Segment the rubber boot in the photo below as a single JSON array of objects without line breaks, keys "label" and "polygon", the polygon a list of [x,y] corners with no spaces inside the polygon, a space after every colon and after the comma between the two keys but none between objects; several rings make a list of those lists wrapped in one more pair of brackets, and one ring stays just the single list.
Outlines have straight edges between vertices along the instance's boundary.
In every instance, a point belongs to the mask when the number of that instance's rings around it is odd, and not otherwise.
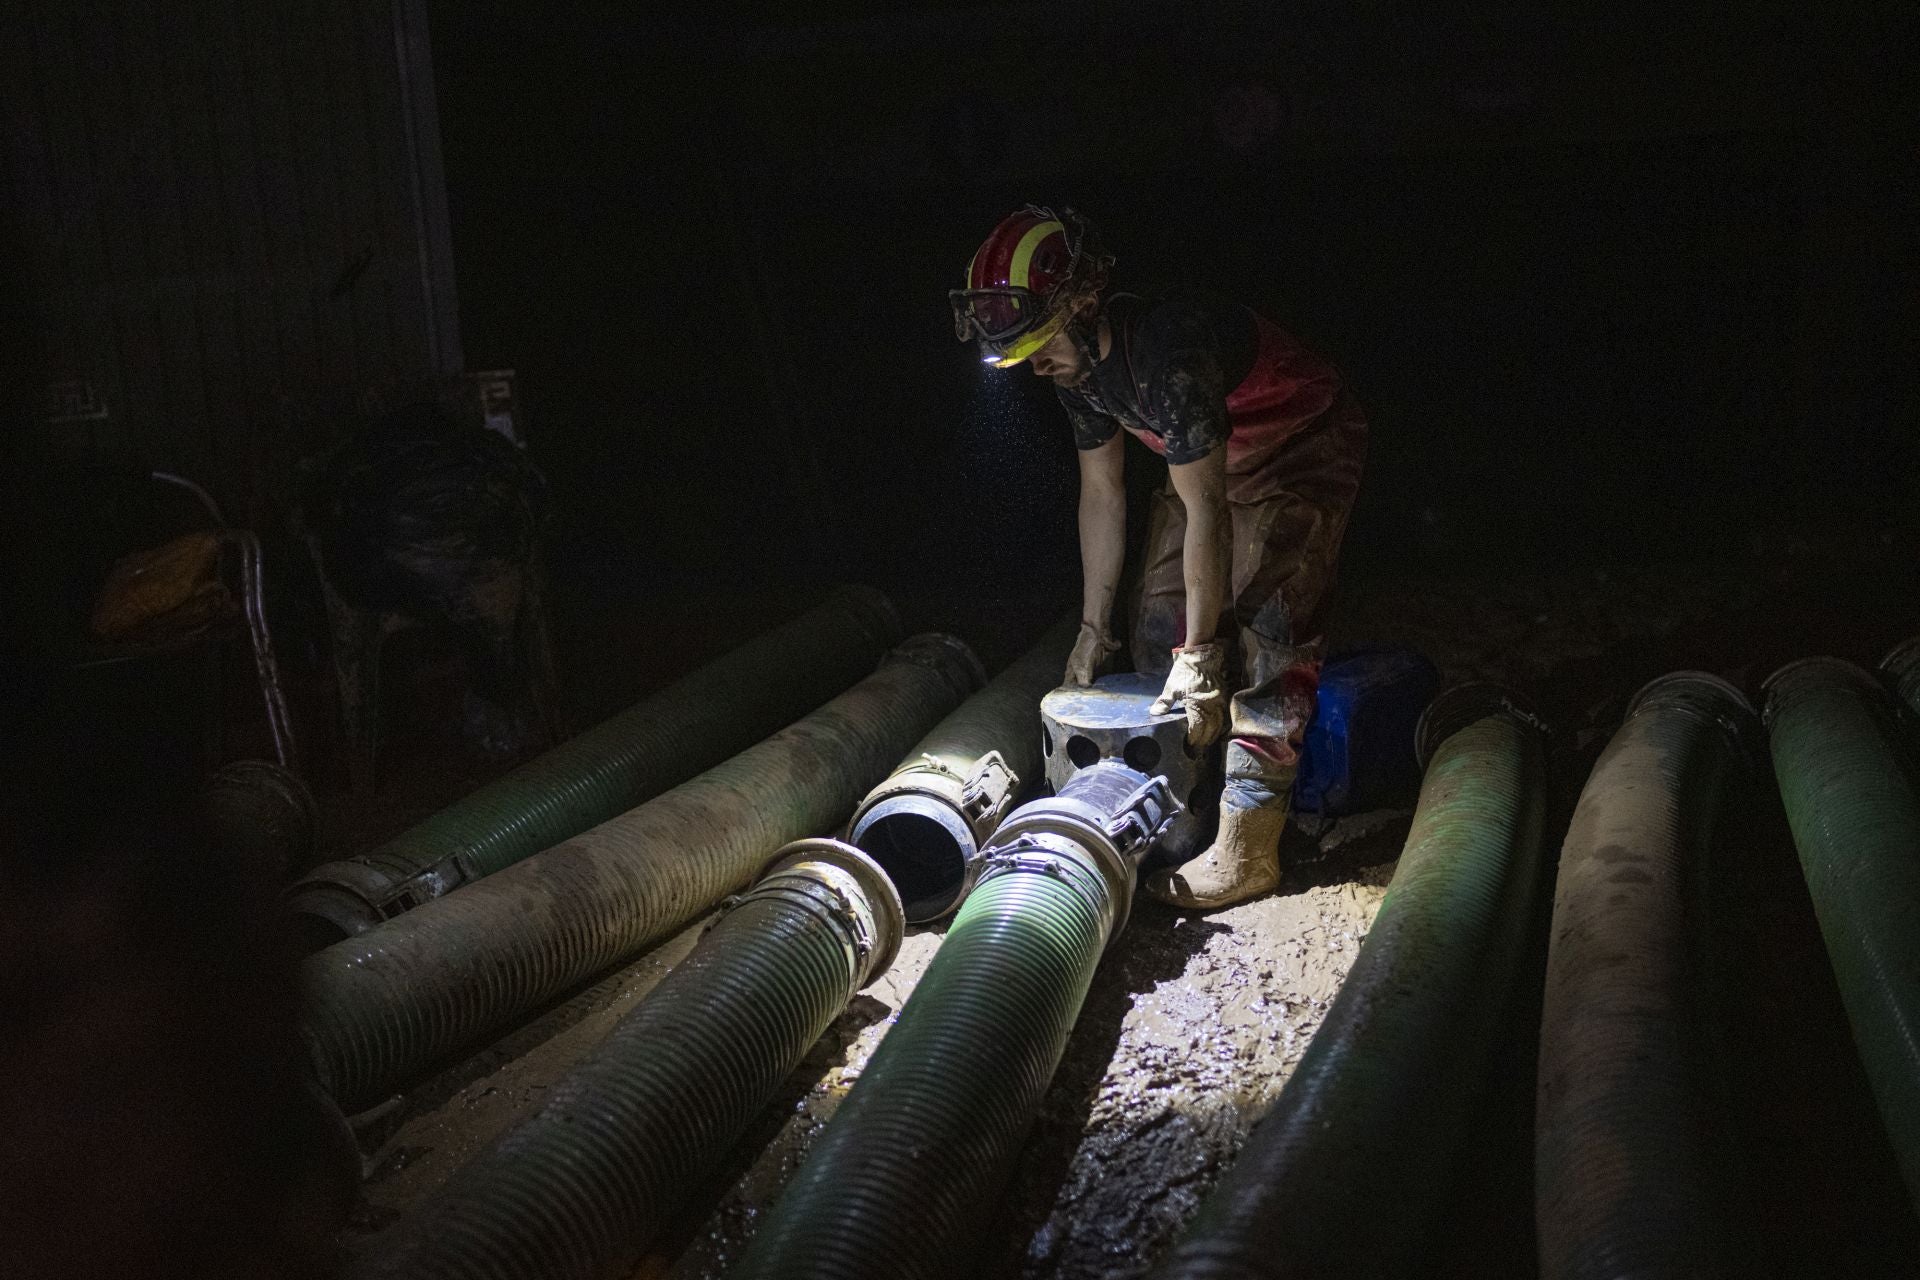
[{"label": "rubber boot", "polygon": [[1233,905],[1277,888],[1280,880],[1279,842],[1289,812],[1285,792],[1277,804],[1254,806],[1231,803],[1231,797],[1223,797],[1219,830],[1215,842],[1197,858],[1149,877],[1146,888],[1154,897],[1179,908],[1210,910]]}]

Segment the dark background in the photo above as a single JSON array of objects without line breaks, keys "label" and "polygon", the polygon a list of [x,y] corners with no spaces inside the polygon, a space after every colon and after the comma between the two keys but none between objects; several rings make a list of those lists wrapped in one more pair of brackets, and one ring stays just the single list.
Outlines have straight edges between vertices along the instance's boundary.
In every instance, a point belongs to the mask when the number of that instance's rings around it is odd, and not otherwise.
[{"label": "dark background", "polygon": [[[0,196],[0,465],[15,482],[29,469],[38,387],[65,374],[100,379],[118,416],[64,438],[196,474],[268,541],[278,633],[301,721],[326,738],[324,634],[282,517],[298,458],[346,434],[371,385],[456,369],[517,369],[531,454],[552,482],[554,615],[577,728],[847,579],[871,581],[977,644],[1064,607],[1076,584],[1071,445],[1048,388],[1023,370],[992,374],[952,338],[945,295],[992,224],[1025,201],[1072,202],[1103,225],[1125,288],[1207,287],[1259,307],[1339,362],[1373,418],[1373,451],[1344,562],[1349,581],[1520,567],[1584,594],[1597,566],[1695,560],[1768,566],[1782,545],[1913,523],[1918,503],[1914,5],[1613,4],[1588,11],[1472,5],[1469,16],[1338,0],[789,6],[775,27],[761,5],[509,0],[35,3],[0,9]],[[219,1274],[147,1242],[205,1224],[204,1252],[255,1247],[236,1222],[317,1268],[323,1218],[270,1222],[252,1200],[295,1197],[303,1113],[287,1085],[252,1069],[290,1051],[290,957],[275,960],[240,870],[186,877],[191,725],[207,687],[134,667],[73,697],[58,657],[49,682],[6,682],[8,754],[31,762],[0,807],[0,907],[27,1063],[0,1182],[17,1223],[71,1274],[102,1274],[80,1245],[159,1274]],[[427,10],[461,332],[445,343],[446,272],[417,243],[436,201],[410,190],[408,67],[393,18]],[[327,834],[342,853],[474,786],[396,712],[387,807]],[[4,665],[16,677],[45,659],[39,567],[5,554]],[[1771,629],[1787,654],[1884,651],[1829,643],[1812,621],[1840,611],[1799,583],[1799,613],[1721,618],[1720,631]],[[91,475],[31,506],[0,495],[13,527],[75,539],[106,491]],[[1843,596],[1909,635],[1911,560]],[[1711,660],[1683,641],[1607,659],[1616,683]],[[228,720],[258,720],[244,662],[226,666]],[[224,1163],[148,1122],[154,1115],[245,1155]],[[415,730],[444,712],[396,662],[416,707]],[[337,802],[341,778],[311,741],[317,787]],[[151,1210],[106,1234],[97,1203]],[[67,577],[80,618],[99,580]],[[137,542],[100,536],[98,567]],[[1598,677],[1572,663],[1585,707]]]},{"label": "dark background", "polygon": [[1908,22],[1897,5],[1801,13],[1738,4],[1436,18],[1376,6],[1197,4],[812,5],[770,28],[744,5],[704,5],[699,15],[600,4],[552,5],[436,5],[435,61],[468,363],[520,369],[534,452],[561,494],[560,569],[600,593],[643,593],[677,580],[860,576],[904,592],[955,584],[1072,591],[1072,468],[1062,420],[1028,371],[983,372],[951,337],[944,296],[992,223],[1025,200],[1073,202],[1105,227],[1123,288],[1205,287],[1251,303],[1326,350],[1349,374],[1375,421],[1373,458],[1349,544],[1349,566],[1467,567],[1498,555],[1565,563],[1749,552],[1758,540],[1899,517],[1915,500],[1913,98],[1899,87]]}]

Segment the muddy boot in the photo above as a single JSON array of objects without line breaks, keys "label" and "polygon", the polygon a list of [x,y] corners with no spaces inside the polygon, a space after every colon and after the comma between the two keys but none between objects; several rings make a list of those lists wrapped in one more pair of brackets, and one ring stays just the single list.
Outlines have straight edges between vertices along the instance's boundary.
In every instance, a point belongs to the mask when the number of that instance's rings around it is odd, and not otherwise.
[{"label": "muddy boot", "polygon": [[1173,906],[1192,909],[1215,909],[1235,904],[1275,889],[1280,881],[1279,843],[1288,812],[1284,798],[1277,805],[1255,806],[1233,804],[1228,796],[1222,806],[1219,831],[1213,844],[1195,859],[1153,875],[1147,882],[1148,892]]}]

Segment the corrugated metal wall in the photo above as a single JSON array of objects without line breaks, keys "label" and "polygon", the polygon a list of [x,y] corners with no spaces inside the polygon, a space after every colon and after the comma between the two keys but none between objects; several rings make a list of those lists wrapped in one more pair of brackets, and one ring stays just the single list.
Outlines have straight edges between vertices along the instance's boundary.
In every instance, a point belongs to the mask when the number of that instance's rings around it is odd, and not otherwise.
[{"label": "corrugated metal wall", "polygon": [[[8,359],[7,418],[23,420],[63,454],[130,455],[201,478],[237,513],[257,522],[282,497],[293,459],[326,443],[368,395],[460,369],[461,359],[424,6],[415,0],[12,0],[0,22],[0,179],[5,181],[4,274],[18,281],[7,304],[26,333]],[[96,388],[98,404],[87,404],[80,383]]]}]

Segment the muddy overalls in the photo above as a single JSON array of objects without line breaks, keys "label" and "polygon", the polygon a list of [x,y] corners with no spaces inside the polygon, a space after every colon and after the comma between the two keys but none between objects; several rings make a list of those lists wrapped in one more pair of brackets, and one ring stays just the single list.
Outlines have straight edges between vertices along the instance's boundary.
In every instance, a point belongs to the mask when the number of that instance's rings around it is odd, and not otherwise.
[{"label": "muddy overalls", "polygon": [[[1224,803],[1263,808],[1286,805],[1314,704],[1323,647],[1321,607],[1334,581],[1339,549],[1362,474],[1368,436],[1364,414],[1333,366],[1274,324],[1246,309],[1204,299],[1156,301],[1116,294],[1106,306],[1113,346],[1084,387],[1059,393],[1082,449],[1104,444],[1117,424],[1173,463],[1204,457],[1224,439],[1231,545],[1227,607],[1217,634],[1235,648],[1239,691],[1231,699]],[[1183,551],[1186,511],[1169,478],[1153,496],[1143,565],[1129,635],[1136,670],[1164,675],[1186,633]]]}]

